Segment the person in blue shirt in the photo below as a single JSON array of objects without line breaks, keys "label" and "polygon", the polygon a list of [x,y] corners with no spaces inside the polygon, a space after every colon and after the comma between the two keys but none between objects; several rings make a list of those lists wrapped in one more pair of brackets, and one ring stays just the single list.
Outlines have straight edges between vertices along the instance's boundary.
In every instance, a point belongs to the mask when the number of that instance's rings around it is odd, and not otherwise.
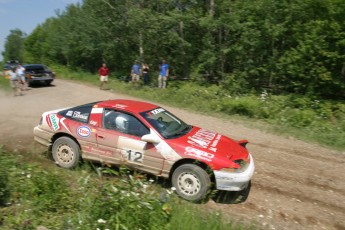
[{"label": "person in blue shirt", "polygon": [[141,73],[141,65],[136,61],[132,67],[131,71],[132,81],[132,82],[136,84],[137,83],[139,82]]},{"label": "person in blue shirt", "polygon": [[158,87],[161,88],[166,88],[166,85],[167,79],[169,75],[169,66],[164,59],[163,61],[162,59],[162,63],[159,68],[160,72],[159,71],[158,83]]}]

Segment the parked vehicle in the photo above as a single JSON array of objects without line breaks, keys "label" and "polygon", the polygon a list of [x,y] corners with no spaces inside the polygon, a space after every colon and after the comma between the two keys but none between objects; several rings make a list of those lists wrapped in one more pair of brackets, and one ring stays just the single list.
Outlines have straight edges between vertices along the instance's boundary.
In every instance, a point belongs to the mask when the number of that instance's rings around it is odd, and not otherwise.
[{"label": "parked vehicle", "polygon": [[39,84],[50,85],[53,81],[55,78],[55,73],[49,69],[46,65],[40,64],[28,64],[23,66],[25,69],[25,74],[28,85],[31,86],[35,84]]},{"label": "parked vehicle", "polygon": [[7,79],[9,79],[10,78],[9,73],[9,71],[18,66],[19,62],[16,60],[10,60],[6,62],[3,68],[3,70],[2,75]]},{"label": "parked vehicle", "polygon": [[75,168],[81,159],[116,165],[125,165],[130,168],[170,179],[178,195],[189,201],[201,201],[207,198],[212,188],[228,191],[239,191],[245,194],[243,201],[247,198],[250,188],[250,182],[254,172],[254,160],[246,148],[247,140],[237,141],[218,133],[187,124],[163,108],[153,104],[139,101],[118,99],[90,103],[74,107],[44,112],[39,123],[34,129],[34,136],[35,140],[51,149],[53,158],[56,164],[64,168]]}]

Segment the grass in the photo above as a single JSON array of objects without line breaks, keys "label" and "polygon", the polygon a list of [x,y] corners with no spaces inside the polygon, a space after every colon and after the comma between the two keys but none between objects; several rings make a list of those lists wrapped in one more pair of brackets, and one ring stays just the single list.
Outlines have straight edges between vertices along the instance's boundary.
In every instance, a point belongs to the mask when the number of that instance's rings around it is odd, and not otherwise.
[{"label": "grass", "polygon": [[[248,126],[259,127],[268,131],[281,135],[293,136],[298,139],[313,143],[317,143],[326,147],[341,150],[345,150],[345,103],[336,101],[319,100],[315,98],[310,98],[299,95],[275,95],[271,94],[264,89],[260,95],[255,94],[243,95],[232,95],[226,92],[228,91],[218,86],[201,86],[194,83],[177,81],[169,81],[168,88],[163,90],[156,87],[156,77],[151,77],[151,86],[145,86],[141,85],[135,86],[130,83],[126,83],[123,76],[110,76],[109,87],[117,92],[156,102],[165,104],[210,115],[229,119],[233,121],[247,124]],[[95,85],[99,84],[97,74],[92,74],[79,71],[73,72],[62,66],[56,66],[57,75],[62,78],[74,80]]]},{"label": "grass", "polygon": [[0,89],[7,91],[10,91],[11,89],[11,87],[8,79],[7,79],[1,75],[0,78]]},{"label": "grass", "polygon": [[27,163],[25,156],[8,152],[0,148],[0,229],[36,229],[40,226],[50,229],[136,229],[183,230],[212,229],[216,230],[249,229],[254,229],[254,226],[245,226],[223,218],[219,213],[207,210],[201,211],[196,204],[189,203],[177,198],[170,188],[161,184],[157,181],[132,172],[124,168],[117,169],[89,164],[84,164],[75,170],[64,170],[53,165],[47,166],[40,164]]}]

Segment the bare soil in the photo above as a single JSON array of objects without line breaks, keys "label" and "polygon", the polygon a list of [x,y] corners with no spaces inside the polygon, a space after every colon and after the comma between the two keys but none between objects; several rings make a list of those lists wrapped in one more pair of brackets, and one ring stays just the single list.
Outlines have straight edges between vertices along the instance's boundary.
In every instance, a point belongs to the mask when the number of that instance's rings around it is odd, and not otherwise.
[{"label": "bare soil", "polygon": [[[247,201],[240,204],[224,204],[211,201],[205,204],[200,204],[201,208],[216,210],[224,217],[240,222],[253,223],[259,228],[266,229],[345,229],[345,183],[344,179],[345,173],[345,151],[338,151],[307,143],[291,138],[282,137],[236,123],[232,121],[213,117],[162,105],[188,123],[221,133],[238,140],[243,139],[249,140],[248,148],[253,155],[256,165],[256,171],[252,181],[252,189]],[[63,108],[93,101],[120,98],[134,98],[108,90],[99,90],[97,87],[58,79],[49,87],[40,87],[30,88],[26,91],[24,96],[13,96],[12,92],[0,91],[0,144],[16,152],[24,151],[31,155],[30,160],[35,161],[35,157],[42,158],[40,154],[44,151],[44,147],[34,142],[32,131],[33,127],[39,122],[42,112],[58,108]]]}]

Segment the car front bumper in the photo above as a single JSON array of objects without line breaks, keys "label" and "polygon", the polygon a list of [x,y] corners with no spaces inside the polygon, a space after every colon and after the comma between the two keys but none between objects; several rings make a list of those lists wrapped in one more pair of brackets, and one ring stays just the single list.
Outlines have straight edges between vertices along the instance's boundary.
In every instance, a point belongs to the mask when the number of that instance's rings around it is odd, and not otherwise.
[{"label": "car front bumper", "polygon": [[218,190],[235,191],[239,191],[245,189],[248,185],[254,173],[255,168],[254,161],[251,155],[249,155],[250,157],[250,163],[247,169],[243,172],[238,173],[230,172],[226,172],[218,170],[214,170],[214,172],[216,183],[216,187]]},{"label": "car front bumper", "polygon": [[43,145],[50,147],[52,145],[51,140],[53,133],[51,132],[49,132],[43,129],[38,126],[36,126],[33,131],[34,135],[34,140]]}]

